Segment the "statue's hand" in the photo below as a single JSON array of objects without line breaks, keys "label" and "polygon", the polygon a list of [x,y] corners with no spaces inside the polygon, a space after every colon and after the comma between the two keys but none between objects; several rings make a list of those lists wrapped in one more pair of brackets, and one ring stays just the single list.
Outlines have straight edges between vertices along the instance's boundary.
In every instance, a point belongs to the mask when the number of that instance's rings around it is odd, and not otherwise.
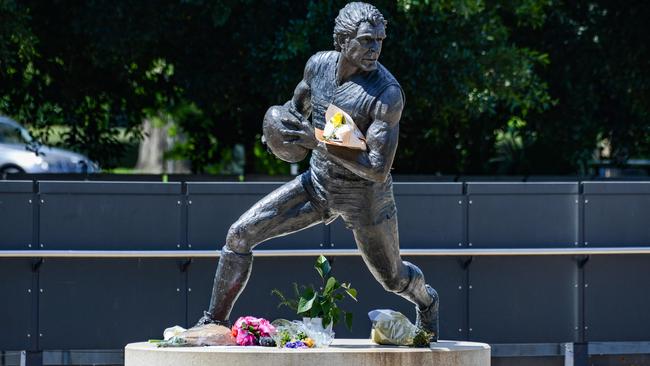
[{"label": "statue's hand", "polygon": [[296,144],[311,150],[315,149],[318,144],[318,140],[316,139],[313,126],[298,112],[290,109],[289,112],[282,117],[283,124],[288,127],[280,130],[283,135],[287,137],[285,144]]}]

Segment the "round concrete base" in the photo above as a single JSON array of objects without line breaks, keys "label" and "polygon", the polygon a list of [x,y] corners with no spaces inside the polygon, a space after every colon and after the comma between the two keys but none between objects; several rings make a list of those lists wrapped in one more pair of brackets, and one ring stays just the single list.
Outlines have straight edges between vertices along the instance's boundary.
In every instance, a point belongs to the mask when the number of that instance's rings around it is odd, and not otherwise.
[{"label": "round concrete base", "polygon": [[490,347],[486,344],[469,342],[443,341],[432,343],[430,348],[414,348],[390,346],[379,346],[366,339],[337,339],[329,348],[319,349],[283,349],[267,347],[245,347],[233,346],[209,347],[157,348],[154,344],[144,343],[135,343],[127,345],[125,349],[125,366],[188,366],[192,365],[211,366],[233,365],[242,366],[278,366],[295,365],[324,366],[342,365],[359,366],[421,366],[425,365],[448,366],[490,366]]}]

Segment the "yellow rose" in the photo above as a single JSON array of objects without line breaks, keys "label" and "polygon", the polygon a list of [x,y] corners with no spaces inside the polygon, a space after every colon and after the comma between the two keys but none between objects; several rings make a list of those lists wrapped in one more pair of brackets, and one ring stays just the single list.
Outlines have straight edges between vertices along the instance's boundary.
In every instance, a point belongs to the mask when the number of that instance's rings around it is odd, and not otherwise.
[{"label": "yellow rose", "polygon": [[335,127],[337,128],[344,124],[345,124],[345,119],[342,113],[340,112],[336,112],[335,114],[330,120],[334,126]]}]

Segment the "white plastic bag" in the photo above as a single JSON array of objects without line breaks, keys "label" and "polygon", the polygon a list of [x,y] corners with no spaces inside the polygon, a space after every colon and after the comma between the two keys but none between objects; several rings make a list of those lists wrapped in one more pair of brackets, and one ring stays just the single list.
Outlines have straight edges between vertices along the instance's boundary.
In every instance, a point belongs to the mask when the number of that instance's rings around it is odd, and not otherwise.
[{"label": "white plastic bag", "polygon": [[406,316],[399,312],[388,309],[379,309],[368,312],[368,315],[372,323],[371,338],[375,343],[385,345],[390,345],[409,346],[413,345],[414,338],[418,332],[418,328],[410,322]]}]

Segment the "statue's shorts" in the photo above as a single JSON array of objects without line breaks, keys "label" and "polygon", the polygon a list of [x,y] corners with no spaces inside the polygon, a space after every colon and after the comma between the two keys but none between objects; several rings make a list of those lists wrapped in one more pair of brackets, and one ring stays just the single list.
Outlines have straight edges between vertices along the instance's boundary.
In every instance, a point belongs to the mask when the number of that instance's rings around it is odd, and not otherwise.
[{"label": "statue's shorts", "polygon": [[320,177],[310,169],[298,176],[309,198],[312,205],[321,213],[324,223],[328,224],[341,215],[347,228],[352,229],[377,225],[391,218],[397,214],[392,189],[392,179],[390,174],[385,182],[379,183],[370,181],[360,178],[338,177],[334,176]]}]

